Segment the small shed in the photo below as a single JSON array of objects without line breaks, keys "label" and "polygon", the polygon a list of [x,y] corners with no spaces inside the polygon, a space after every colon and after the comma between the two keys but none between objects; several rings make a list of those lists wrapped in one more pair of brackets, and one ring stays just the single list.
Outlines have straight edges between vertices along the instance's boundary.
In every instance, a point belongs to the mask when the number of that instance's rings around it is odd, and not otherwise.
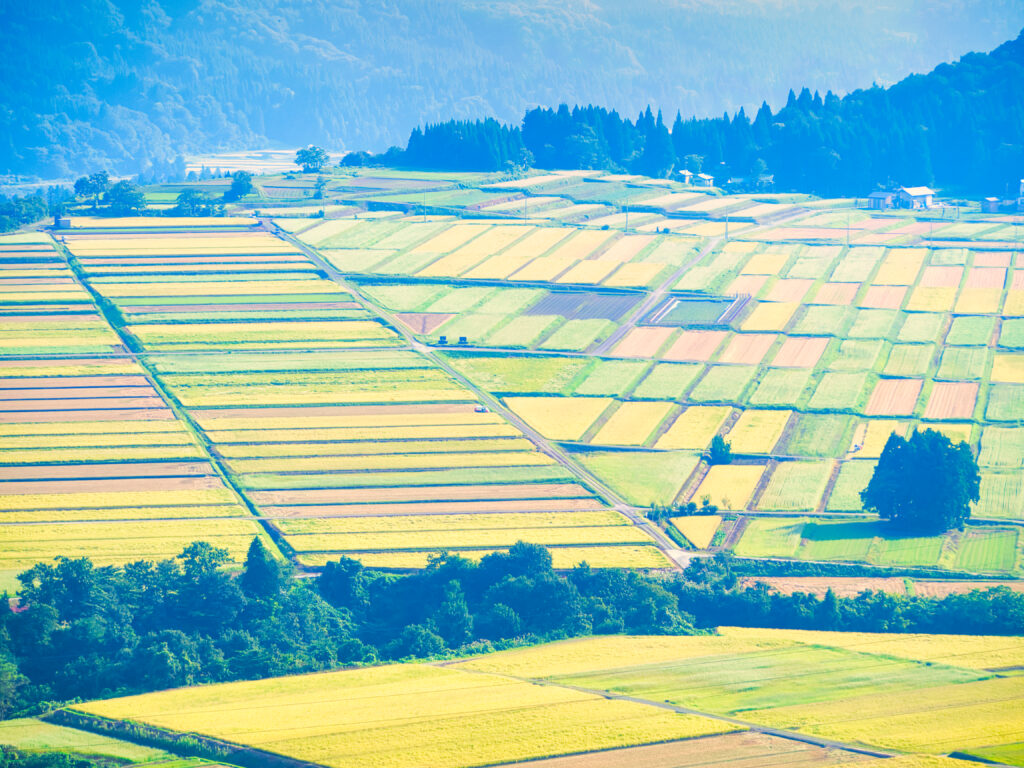
[{"label": "small shed", "polygon": [[67,216],[54,215],[54,229],[71,229],[71,218]]},{"label": "small shed", "polygon": [[693,181],[693,186],[710,187],[714,186],[714,177],[708,174],[702,173],[694,174]]},{"label": "small shed", "polygon": [[931,189],[923,186],[917,187],[901,187],[899,190],[899,199],[902,207],[913,209],[927,209],[932,207],[935,192]]},{"label": "small shed", "polygon": [[997,197],[987,197],[983,199],[981,206],[982,211],[988,213],[996,213],[999,211],[1000,203],[1000,199]]},{"label": "small shed", "polygon": [[893,207],[893,201],[895,197],[895,193],[890,191],[875,191],[868,195],[869,208],[879,210],[888,209]]},{"label": "small shed", "polygon": [[677,173],[683,183],[688,185],[692,183],[693,176],[694,174],[688,170],[684,169],[677,171]]}]

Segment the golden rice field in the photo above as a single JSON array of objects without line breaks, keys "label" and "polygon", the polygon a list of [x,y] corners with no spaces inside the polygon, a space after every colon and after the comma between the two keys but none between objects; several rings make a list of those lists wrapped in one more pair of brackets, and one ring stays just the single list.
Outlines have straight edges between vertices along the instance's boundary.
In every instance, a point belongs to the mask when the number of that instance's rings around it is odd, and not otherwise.
[{"label": "golden rice field", "polygon": [[677,517],[669,519],[673,526],[697,549],[706,549],[710,546],[723,517],[716,515],[696,515],[685,517]]},{"label": "golden rice field", "polygon": [[599,696],[488,675],[410,664],[185,689],[77,705],[77,710],[115,719],[125,718],[174,730],[200,733],[335,768],[402,768],[426,765],[477,766],[734,731],[735,727],[698,716],[679,715],[640,704],[608,700]]},{"label": "golden rice field", "polygon": [[608,408],[614,402],[611,398],[555,397],[507,397],[504,402],[517,415],[546,438],[557,440],[580,440],[587,430]]}]

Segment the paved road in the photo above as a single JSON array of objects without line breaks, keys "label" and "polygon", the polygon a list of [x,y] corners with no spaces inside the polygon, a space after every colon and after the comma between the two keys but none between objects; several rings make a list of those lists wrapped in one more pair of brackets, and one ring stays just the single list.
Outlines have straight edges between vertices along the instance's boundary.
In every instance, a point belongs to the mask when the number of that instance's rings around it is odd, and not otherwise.
[{"label": "paved road", "polygon": [[544,453],[557,462],[584,484],[594,489],[618,511],[647,533],[676,567],[685,567],[686,560],[676,544],[659,528],[648,520],[639,509],[629,505],[614,491],[597,477],[572,460],[562,448],[546,438],[506,406],[495,396],[481,388],[452,366],[436,347],[421,343],[410,330],[387,310],[362,296],[355,287],[348,283],[343,274],[304,242],[283,231],[279,235],[296,246],[331,279],[345,287],[366,310],[384,319],[406,342],[412,349],[423,355],[476,395],[482,404],[503,417],[523,432]]},{"label": "paved road", "polygon": [[591,355],[600,355],[607,354],[630,331],[661,301],[669,290],[676,284],[683,274],[695,265],[720,243],[723,237],[711,238],[700,251],[690,259],[685,262],[654,290],[648,296],[623,324],[603,342],[592,351]]}]

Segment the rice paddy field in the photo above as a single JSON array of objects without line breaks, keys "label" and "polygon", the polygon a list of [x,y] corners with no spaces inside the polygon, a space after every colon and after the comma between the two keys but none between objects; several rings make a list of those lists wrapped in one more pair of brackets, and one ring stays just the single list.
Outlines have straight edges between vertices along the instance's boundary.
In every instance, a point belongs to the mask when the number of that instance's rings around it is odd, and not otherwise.
[{"label": "rice paddy field", "polygon": [[[0,572],[11,589],[17,572],[58,555],[89,556],[102,565],[173,556],[194,539],[207,539],[240,560],[254,535],[300,563],[319,563],[344,554],[384,568],[422,567],[433,553],[452,550],[474,556],[527,539],[560,550],[557,560],[566,569],[584,560],[606,567],[664,567],[669,564],[650,538],[607,504],[591,487],[500,414],[490,411],[451,371],[412,349],[394,324],[367,309],[349,287],[330,277],[297,246],[271,233],[203,227],[144,232],[125,226],[65,235],[59,248],[43,234],[33,245],[11,244],[11,260],[45,263],[63,295],[45,305],[12,299],[4,305],[6,354],[0,357],[0,541]],[[511,312],[537,291],[482,297],[489,313]],[[449,309],[471,306],[472,299],[456,295],[446,299]],[[337,238],[346,228],[327,221],[326,238]],[[468,242],[473,231],[449,233],[449,242]]]},{"label": "rice paddy field", "polygon": [[[946,212],[867,212],[820,201],[812,207],[713,194],[638,177],[559,172],[510,181],[479,175],[360,173],[332,182],[323,219],[282,197],[280,219],[175,220],[163,228],[146,219],[80,219],[57,243],[42,233],[0,243],[0,410],[5,439],[0,458],[0,509],[10,523],[57,524],[182,519],[233,521],[278,542],[283,555],[314,567],[342,553],[382,567],[414,567],[445,548],[474,558],[525,535],[562,549],[558,562],[669,566],[670,540],[651,538],[609,508],[710,501],[742,520],[725,543],[738,553],[759,551],[761,517],[808,520],[801,534],[766,533],[777,556],[1015,574],[1017,544],[971,529],[954,543],[881,546],[884,532],[839,546],[815,538],[814,521],[860,512],[859,496],[890,433],[932,428],[969,443],[982,464],[982,497],[973,515],[996,525],[1024,521],[1024,320],[1024,278],[1017,249],[982,214],[952,222]],[[705,453],[718,434],[731,443],[733,464],[709,468]],[[81,548],[117,560],[117,550],[81,527]],[[12,541],[7,578],[38,553]],[[294,185],[266,176],[264,197],[295,192]],[[630,198],[629,228],[619,207]],[[223,539],[239,548],[242,530]]]},{"label": "rice paddy field", "polygon": [[866,768],[889,766],[949,768],[960,762],[948,757],[951,753],[1021,765],[1018,708],[1023,677],[1003,673],[1024,663],[1024,647],[1019,638],[847,633],[722,627],[716,635],[634,637],[613,635],[563,641],[471,657],[439,665],[411,663],[189,688],[72,705],[69,712],[115,723],[128,722],[207,736],[325,766],[466,766],[535,764],[553,768],[639,765],[669,768],[727,762],[753,766],[813,766],[857,762]]}]

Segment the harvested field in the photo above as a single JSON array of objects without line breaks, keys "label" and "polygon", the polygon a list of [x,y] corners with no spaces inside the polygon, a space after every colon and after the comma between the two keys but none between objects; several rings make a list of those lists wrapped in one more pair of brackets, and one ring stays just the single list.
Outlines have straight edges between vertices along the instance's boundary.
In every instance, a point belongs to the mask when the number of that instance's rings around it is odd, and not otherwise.
[{"label": "harvested field", "polygon": [[[766,296],[764,297],[766,301],[779,302],[801,302],[815,281],[811,279],[799,279],[789,278],[776,281]],[[848,302],[818,302],[822,303],[850,303]]]},{"label": "harvested field", "polygon": [[[955,288],[959,286],[963,275],[963,267],[959,266],[929,266],[924,268],[919,281],[920,287],[937,288]],[[972,286],[975,287],[989,287],[987,286]]]},{"label": "harvested field", "polygon": [[880,379],[876,385],[865,410],[867,415],[911,415],[915,410],[922,386],[922,381],[918,379]]},{"label": "harvested field", "polygon": [[815,297],[810,303],[814,304],[837,305],[851,305],[859,290],[860,286],[854,283],[825,283],[819,289]]},{"label": "harvested field", "polygon": [[68,480],[38,480],[6,481],[0,484],[0,496],[13,497],[20,495],[51,494],[58,495],[69,494],[94,493],[141,492],[209,490],[224,488],[220,478],[214,475],[203,475],[190,477],[138,477]]},{"label": "harvested field", "polygon": [[[374,519],[383,516],[479,514],[510,513],[586,512],[602,510],[604,506],[601,502],[592,498],[517,499],[496,499],[472,501],[413,501],[390,503],[340,504],[279,506],[261,505],[261,512],[268,517],[300,518],[305,517],[321,518],[336,517],[367,517]],[[374,527],[381,527],[375,522]]]},{"label": "harvested field", "polygon": [[175,416],[171,410],[164,408],[111,409],[97,410],[62,410],[26,411],[0,411],[0,424],[52,423],[59,424],[81,421],[85,422],[104,421],[116,422],[129,421],[175,421]]},{"label": "harvested field", "polygon": [[800,765],[809,768],[864,760],[863,756],[839,750],[828,750],[802,743],[754,732],[742,732],[669,743],[590,753],[506,765],[501,768],[705,768],[710,764],[727,764],[736,768],[795,768]]},{"label": "harvested field", "polygon": [[778,367],[813,368],[821,357],[830,341],[828,337],[796,337],[790,336],[785,338],[779,350],[772,361],[772,365]]},{"label": "harvested field", "polygon": [[655,357],[657,353],[676,332],[674,328],[646,327],[635,327],[619,342],[613,350],[613,354],[626,357],[650,358]]},{"label": "harvested field", "polygon": [[924,412],[924,418],[942,420],[969,420],[973,415],[978,394],[979,384],[970,382],[935,382],[926,408]]},{"label": "harvested field", "polygon": [[883,286],[873,285],[868,287],[867,291],[859,303],[859,306],[866,308],[889,309],[899,309],[902,305],[908,289],[904,286]]},{"label": "harvested field", "polygon": [[719,355],[717,363],[759,364],[778,338],[776,334],[745,333],[733,335],[729,343]]},{"label": "harvested field", "polygon": [[964,284],[964,289],[997,289],[1001,291],[1005,283],[1007,270],[1004,268],[982,268],[977,265],[977,256],[975,262],[975,266],[968,271],[967,278]]},{"label": "harvested field", "polygon": [[683,330],[677,338],[662,356],[662,359],[672,361],[705,361],[710,360],[729,333],[724,331]]},{"label": "harvested field", "polygon": [[[155,478],[208,476],[214,474],[211,464],[205,461],[180,462],[166,461],[86,464],[43,464],[28,466],[0,466],[0,481],[63,480],[73,480],[80,481],[104,478]],[[0,454],[4,461],[8,461],[6,454]],[[6,484],[0,486],[1,494]]]},{"label": "harvested field", "polygon": [[398,319],[415,333],[424,334],[430,334],[453,317],[453,314],[439,313],[399,313],[394,316]]},{"label": "harvested field", "polygon": [[902,596],[907,594],[907,581],[903,577],[885,578],[857,577],[760,577],[745,577],[740,580],[744,585],[749,586],[759,583],[765,584],[774,591],[783,594],[806,593],[822,598],[830,590],[839,598],[852,598],[867,590]]},{"label": "harvested field", "polygon": [[590,498],[589,492],[575,483],[541,483],[499,484],[481,485],[468,484],[449,486],[436,486],[361,488],[336,488],[257,491],[250,494],[254,502],[262,506],[275,507],[287,507],[311,505],[322,506],[369,503],[383,503],[448,501],[522,500],[556,498]]}]

